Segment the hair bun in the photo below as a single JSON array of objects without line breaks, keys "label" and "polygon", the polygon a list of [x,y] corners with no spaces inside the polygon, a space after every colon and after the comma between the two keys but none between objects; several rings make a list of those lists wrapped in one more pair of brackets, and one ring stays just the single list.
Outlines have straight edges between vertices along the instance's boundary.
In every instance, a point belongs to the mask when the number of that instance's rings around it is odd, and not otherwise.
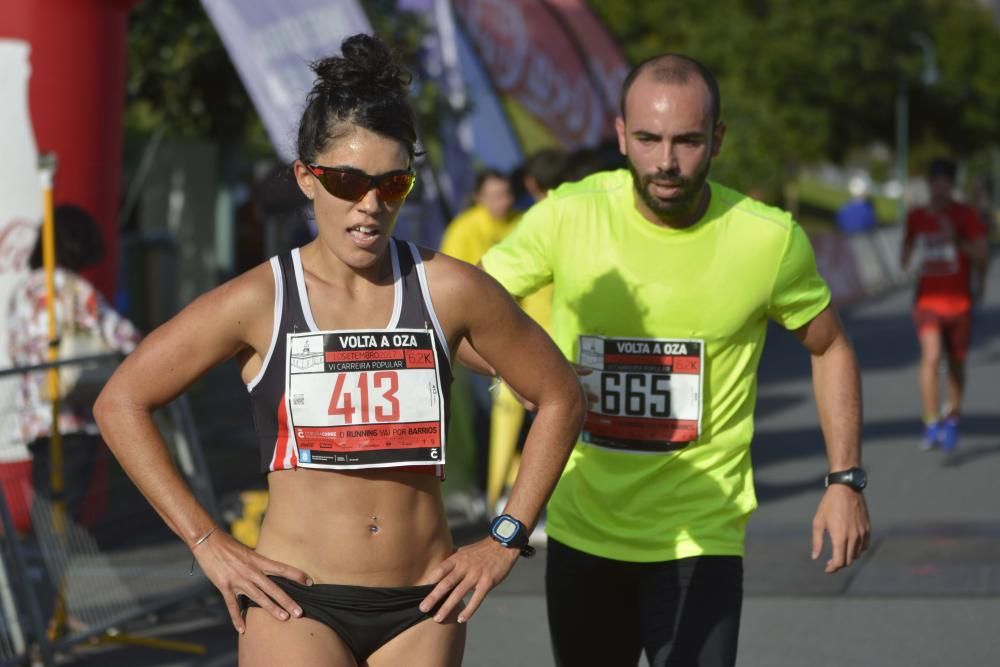
[{"label": "hair bun", "polygon": [[405,95],[411,78],[409,73],[397,63],[394,53],[379,38],[365,34],[356,34],[345,39],[341,46],[342,56],[323,59],[312,64],[312,68],[318,77],[317,85],[328,90],[336,90],[353,89],[354,94],[363,94],[369,92],[380,95],[391,94]]},{"label": "hair bun", "polygon": [[399,62],[395,54],[377,36],[359,34],[348,37],[341,43],[342,54],[313,62],[310,67],[316,75],[299,126],[297,145],[300,159],[308,163],[346,129],[341,124],[355,125],[401,142],[412,159],[416,138],[414,114],[408,100],[410,74]]}]

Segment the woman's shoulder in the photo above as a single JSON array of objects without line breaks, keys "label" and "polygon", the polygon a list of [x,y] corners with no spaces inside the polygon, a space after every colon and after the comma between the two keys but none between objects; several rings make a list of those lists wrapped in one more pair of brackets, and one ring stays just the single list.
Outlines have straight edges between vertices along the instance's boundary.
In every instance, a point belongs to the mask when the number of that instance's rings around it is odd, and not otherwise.
[{"label": "woman's shoulder", "polygon": [[275,283],[270,261],[268,260],[222,283],[202,295],[195,302],[230,313],[237,311],[252,313],[265,311],[270,317],[271,309],[262,309],[261,305],[273,301],[275,292]]},{"label": "woman's shoulder", "polygon": [[492,277],[479,267],[437,251],[416,245],[426,272],[428,286],[436,300],[446,300],[463,307],[472,305],[483,299],[490,299],[492,291],[502,290]]}]

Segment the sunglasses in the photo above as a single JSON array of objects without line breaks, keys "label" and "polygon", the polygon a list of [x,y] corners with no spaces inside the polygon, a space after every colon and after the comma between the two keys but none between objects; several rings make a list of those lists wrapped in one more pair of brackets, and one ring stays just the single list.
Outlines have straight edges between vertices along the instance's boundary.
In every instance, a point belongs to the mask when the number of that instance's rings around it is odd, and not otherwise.
[{"label": "sunglasses", "polygon": [[415,173],[411,170],[402,170],[390,172],[376,176],[371,176],[363,172],[348,169],[329,167],[309,163],[308,169],[320,182],[326,191],[337,198],[356,202],[365,197],[374,188],[381,201],[388,203],[394,203],[402,200],[408,195],[415,181]]}]

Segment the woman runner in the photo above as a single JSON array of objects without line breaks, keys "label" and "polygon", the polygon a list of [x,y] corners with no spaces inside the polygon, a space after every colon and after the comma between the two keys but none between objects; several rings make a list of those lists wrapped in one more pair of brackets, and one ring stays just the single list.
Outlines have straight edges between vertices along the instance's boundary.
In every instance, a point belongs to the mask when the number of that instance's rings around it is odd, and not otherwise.
[{"label": "woman runner", "polygon": [[[343,41],[342,55],[313,64],[317,78],[300,122],[294,174],[301,191],[312,201],[319,232],[316,240],[263,264],[205,294],[149,336],[113,376],[94,407],[103,435],[128,475],[175,533],[188,544],[203,571],[221,592],[239,636],[240,665],[458,665],[461,661],[467,622],[490,589],[502,581],[524,549],[524,542],[555,484],[579,430],[585,404],[577,378],[545,333],[520,311],[499,285],[475,267],[390,237],[397,217],[413,182],[414,116],[406,98],[409,77],[378,39],[358,34]],[[218,529],[175,471],[150,412],[173,399],[213,366],[236,356],[250,395],[271,500],[255,551]],[[491,537],[455,551],[446,522],[439,476],[452,354],[467,339],[516,390],[539,407],[525,447],[521,473]]]}]

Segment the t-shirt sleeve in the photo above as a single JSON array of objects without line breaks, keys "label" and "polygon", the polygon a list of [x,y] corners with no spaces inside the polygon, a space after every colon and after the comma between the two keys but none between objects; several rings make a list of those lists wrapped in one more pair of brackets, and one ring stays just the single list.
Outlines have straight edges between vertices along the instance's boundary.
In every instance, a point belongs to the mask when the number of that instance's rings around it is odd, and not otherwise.
[{"label": "t-shirt sleeve", "polygon": [[440,248],[441,252],[455,258],[474,264],[477,260],[475,248],[476,244],[473,238],[474,233],[466,218],[458,217],[445,229]]},{"label": "t-shirt sleeve", "polygon": [[795,330],[808,323],[823,311],[831,302],[831,294],[828,285],[819,273],[811,244],[806,234],[798,224],[793,222],[772,289],[767,315],[788,330]]},{"label": "t-shirt sleeve", "polygon": [[533,293],[542,287],[552,282],[554,246],[557,230],[556,207],[550,197],[532,207],[521,219],[514,230],[507,238],[484,255],[481,261],[484,269],[504,286],[514,297],[522,297]]}]

